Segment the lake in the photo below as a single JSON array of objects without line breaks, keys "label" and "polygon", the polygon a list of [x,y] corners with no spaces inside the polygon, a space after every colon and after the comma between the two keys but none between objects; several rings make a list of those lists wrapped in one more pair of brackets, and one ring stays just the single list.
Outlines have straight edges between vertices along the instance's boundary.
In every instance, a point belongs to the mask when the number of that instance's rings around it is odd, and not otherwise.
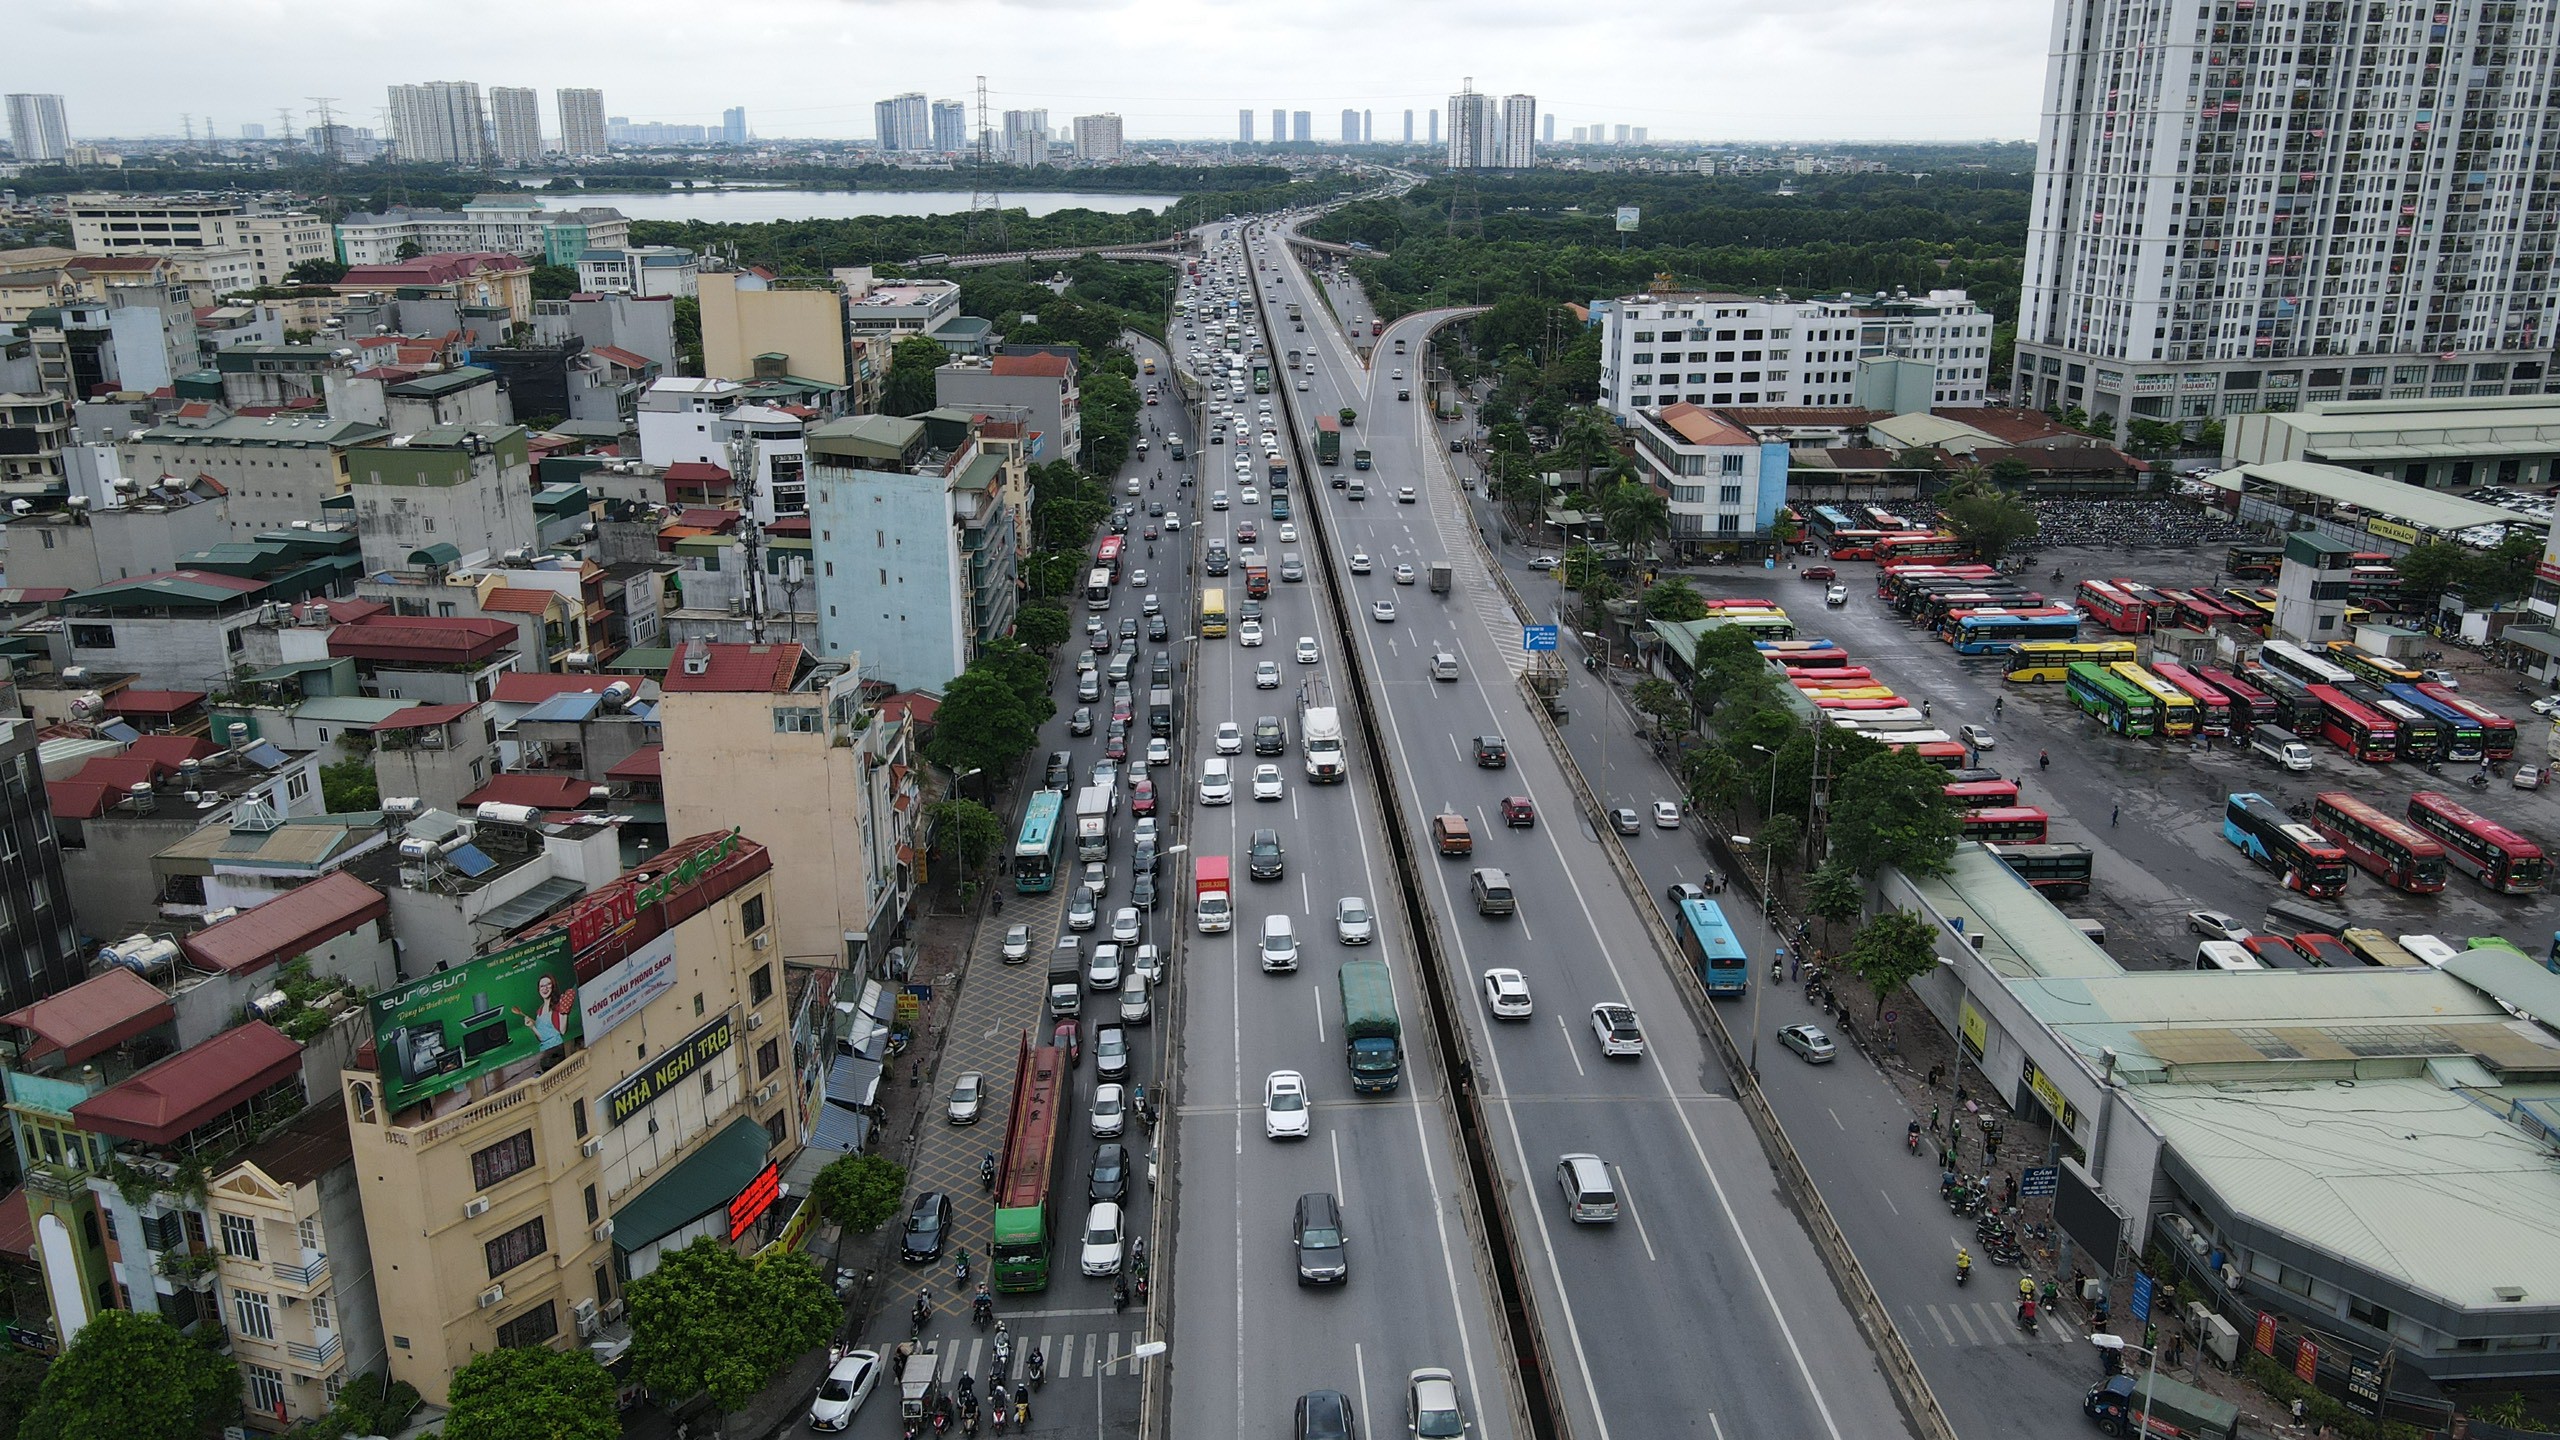
[{"label": "lake", "polygon": [[[615,208],[631,219],[735,223],[887,216],[918,216],[966,213],[972,199],[969,191],[810,191],[772,187],[658,192],[541,192],[546,207],[563,208],[585,205]],[[1116,214],[1145,209],[1163,212],[1180,197],[1164,195],[1033,191],[1000,195],[1005,208],[1041,216],[1069,208]]]}]

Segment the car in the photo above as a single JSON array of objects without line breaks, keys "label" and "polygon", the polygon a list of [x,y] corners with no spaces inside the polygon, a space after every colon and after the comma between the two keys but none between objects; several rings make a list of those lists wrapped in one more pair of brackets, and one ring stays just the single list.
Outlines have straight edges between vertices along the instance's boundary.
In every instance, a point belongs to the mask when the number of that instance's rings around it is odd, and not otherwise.
[{"label": "car", "polygon": [[1496,1019],[1527,1019],[1534,1013],[1531,993],[1524,974],[1516,969],[1504,967],[1485,970],[1482,976],[1482,986],[1489,1013]]},{"label": "car", "polygon": [[1419,1440],[1461,1440],[1470,1425],[1463,1413],[1452,1373],[1445,1368],[1430,1367],[1413,1370],[1409,1376],[1407,1409],[1409,1433]]},{"label": "car", "polygon": [[1414,504],[1417,500],[1415,488],[1410,486],[1403,486],[1398,489],[1396,500],[1401,504]]},{"label": "car", "polygon": [[1139,909],[1151,912],[1159,905],[1159,889],[1154,871],[1154,857],[1151,847],[1143,868],[1137,868],[1133,876],[1131,895],[1132,902]]},{"label": "car", "polygon": [[1125,617],[1118,623],[1117,638],[1123,641],[1134,641],[1139,633],[1139,623],[1137,617]]},{"label": "car", "polygon": [[2531,702],[2530,707],[2533,713],[2548,718],[2560,718],[2560,695],[2542,697]]},{"label": "car", "polygon": [[1105,756],[1113,761],[1127,759],[1129,744],[1127,719],[1115,718],[1110,727],[1104,750]]},{"label": "car", "polygon": [[1306,573],[1303,562],[1299,556],[1293,553],[1284,556],[1279,568],[1279,578],[1285,583],[1303,583]]},{"label": "car", "polygon": [[1240,543],[1249,544],[1257,542],[1259,537],[1259,529],[1251,520],[1240,522],[1236,528],[1236,537]]},{"label": "car", "polygon": [[1248,505],[1259,504],[1262,498],[1258,489],[1251,485],[1245,485],[1240,488],[1238,499],[1241,504]]},{"label": "car", "polygon": [[1214,753],[1222,755],[1235,755],[1240,753],[1243,745],[1242,732],[1238,723],[1231,720],[1220,723],[1214,732],[1213,743]]},{"label": "car", "polygon": [[1133,816],[1147,816],[1155,813],[1158,802],[1154,783],[1150,777],[1141,776],[1133,782],[1131,797],[1131,812]]},{"label": "car", "polygon": [[919,1195],[911,1208],[904,1225],[901,1243],[901,1256],[903,1260],[919,1262],[937,1260],[943,1252],[951,1221],[952,1205],[947,1193],[928,1191]]},{"label": "car", "polygon": [[2514,788],[2525,790],[2538,790],[2543,785],[2544,771],[2542,767],[2531,765],[2525,765],[2518,768],[2511,779],[2511,783]]},{"label": "car", "polygon": [[1297,528],[1293,522],[1283,522],[1278,526],[1277,539],[1279,543],[1292,543],[1297,541],[1299,537]]},{"label": "car", "polygon": [[1810,1063],[1828,1063],[1836,1058],[1836,1048],[1830,1036],[1820,1026],[1810,1023],[1799,1023],[1780,1027],[1777,1037],[1786,1048],[1793,1051]]},{"label": "car", "polygon": [[1095,895],[1090,888],[1080,886],[1070,902],[1067,914],[1067,925],[1070,930],[1079,932],[1093,929],[1098,921],[1098,908]]},{"label": "car", "polygon": [[1500,815],[1507,828],[1534,828],[1536,821],[1535,807],[1530,797],[1524,795],[1504,796],[1499,805]]},{"label": "car", "polygon": [[1296,1254],[1297,1277],[1300,1285],[1339,1284],[1348,1279],[1347,1249],[1338,1200],[1329,1192],[1310,1192],[1299,1197],[1294,1208],[1291,1226],[1291,1241]]},{"label": "car", "polygon": [[[1303,392],[1308,391],[1310,387],[1308,379],[1302,377],[1298,381],[1296,387],[1298,391]],[[1301,325],[1300,329],[1304,329]]]},{"label": "car", "polygon": [[1164,615],[1158,615],[1148,618],[1146,626],[1146,635],[1150,642],[1163,642],[1170,639],[1170,623]]},{"label": "car", "polygon": [[1696,882],[1674,882],[1665,889],[1666,901],[1676,915],[1682,903],[1692,900],[1705,901],[1708,892]]},{"label": "car", "polygon": [[1042,788],[1055,789],[1065,789],[1071,784],[1073,776],[1073,766],[1072,753],[1065,750],[1050,751],[1046,764]]},{"label": "car", "polygon": [[1259,944],[1259,961],[1261,969],[1267,973],[1288,973],[1297,970],[1300,960],[1300,951],[1291,917],[1285,914],[1274,914],[1264,917]]},{"label": "car", "polygon": [[1526,563],[1531,570],[1541,572],[1553,571],[1561,562],[1556,556],[1542,554],[1531,559]]},{"label": "car", "polygon": [[1276,663],[1267,660],[1257,663],[1254,679],[1256,689],[1277,690],[1281,683],[1280,673]]},{"label": "car", "polygon": [[1825,605],[1832,607],[1846,606],[1850,593],[1845,585],[1833,584],[1825,591]]},{"label": "car", "polygon": [[1152,944],[1138,946],[1130,966],[1130,971],[1152,988],[1160,986],[1163,980],[1163,952],[1159,946]]},{"label": "car", "polygon": [[1605,1002],[1592,1006],[1591,1022],[1603,1055],[1610,1058],[1641,1057],[1645,1044],[1637,1014],[1632,1007],[1620,1002]]},{"label": "car", "polygon": [[1374,939],[1374,919],[1364,898],[1359,896],[1343,896],[1338,899],[1335,910],[1335,921],[1338,941],[1346,945],[1367,945]]},{"label": "car", "polygon": [[1319,663],[1320,657],[1319,647],[1315,638],[1311,636],[1302,636],[1297,639],[1294,655],[1297,664],[1304,665],[1311,665]]},{"label": "car", "polygon": [[809,1428],[818,1431],[844,1431],[876,1384],[881,1369],[879,1352],[865,1349],[847,1351],[833,1365],[822,1381],[812,1402],[808,1417]]},{"label": "car", "polygon": [[1284,722],[1277,716],[1265,715],[1257,717],[1253,737],[1253,751],[1257,756],[1286,754],[1287,736]]},{"label": "car", "polygon": [[1249,875],[1258,880],[1277,880],[1283,877],[1285,869],[1285,852],[1276,829],[1266,827],[1253,830],[1249,844]]},{"label": "car", "polygon": [[1125,1198],[1128,1180],[1128,1153],[1125,1146],[1117,1142],[1105,1142],[1096,1146],[1088,1177],[1088,1201],[1120,1201]]},{"label": "car", "polygon": [[1316,1390],[1301,1396],[1296,1402],[1291,1440],[1359,1440],[1356,1415],[1349,1397],[1335,1390]]},{"label": "car", "polygon": [[1119,1274],[1125,1251],[1125,1223],[1121,1205],[1115,1201],[1099,1201],[1090,1206],[1084,1227],[1080,1249],[1080,1271],[1088,1277],[1103,1277]]},{"label": "car", "polygon": [[1088,1111],[1089,1130],[1096,1139],[1116,1138],[1124,1132],[1128,1094],[1123,1085],[1116,1083],[1103,1083],[1096,1086]]},{"label": "car", "polygon": [[1988,751],[1996,748],[1996,735],[1989,727],[1976,723],[1966,723],[1958,727],[1958,738],[1965,744],[1978,751]]},{"label": "car", "polygon": [[1621,806],[1610,809],[1607,813],[1612,827],[1618,834],[1630,836],[1640,833],[1642,826],[1641,815],[1632,807]]},{"label": "car", "polygon": [[1481,768],[1506,768],[1508,763],[1507,744],[1500,735],[1480,735],[1474,739],[1474,762]]},{"label": "car", "polygon": [[1303,1075],[1296,1070],[1277,1070],[1267,1076],[1263,1092],[1266,1137],[1274,1139],[1290,1138],[1305,1139],[1311,1136],[1311,1108]]},{"label": "car", "polygon": [[[1222,489],[1213,491],[1210,508],[1214,511],[1224,511],[1230,509],[1230,498],[1227,491]],[[1223,435],[1214,435],[1212,443],[1223,443]]]},{"label": "car", "polygon": [[1655,827],[1665,829],[1679,829],[1683,823],[1681,810],[1677,802],[1667,799],[1657,799],[1652,806],[1652,816]]},{"label": "car", "polygon": [[1373,564],[1368,552],[1356,549],[1349,558],[1349,569],[1352,574],[1367,574],[1372,573]]},{"label": "car", "polygon": [[1279,766],[1266,763],[1256,767],[1251,780],[1253,796],[1256,801],[1277,801],[1283,799],[1283,779]]},{"label": "car", "polygon": [[1141,934],[1142,926],[1138,910],[1133,906],[1119,908],[1114,914],[1111,926],[1111,934],[1114,942],[1122,944],[1135,944]]},{"label": "car", "polygon": [[1111,941],[1096,943],[1087,964],[1086,981],[1088,988],[1098,992],[1116,991],[1122,984],[1122,945],[1127,942]]},{"label": "car", "polygon": [[[1077,707],[1071,714],[1069,725],[1070,734],[1076,736],[1090,736],[1094,727],[1093,709],[1089,703]],[[1094,698],[1099,698],[1098,689]]]},{"label": "car", "polygon": [[1835,567],[1828,565],[1816,565],[1804,568],[1800,573],[1802,579],[1807,582],[1830,582],[1838,580],[1838,573]]},{"label": "car", "polygon": [[1103,861],[1092,861],[1085,864],[1082,874],[1082,886],[1089,890],[1098,905],[1107,893],[1109,882],[1109,868]]},{"label": "car", "polygon": [[[1094,702],[1101,698],[1100,678],[1090,667],[1080,670],[1077,683],[1077,697],[1082,702]],[[1087,729],[1085,733],[1089,733],[1090,723],[1088,719]]]},{"label": "car", "polygon": [[2460,687],[2458,679],[2452,672],[2439,668],[2426,668],[2421,670],[2421,676],[2424,681],[2438,685],[2448,690],[2458,691]]},{"label": "car", "polygon": [[1168,533],[1183,530],[1183,521],[1179,515],[1169,515],[1165,518],[1163,527]]},{"label": "car", "polygon": [[1031,942],[1029,925],[1017,924],[1008,928],[1003,938],[1002,949],[1002,962],[1008,964],[1017,964],[1027,960]]},{"label": "car", "polygon": [[1416,583],[1417,573],[1412,565],[1406,564],[1397,564],[1391,573],[1393,584],[1410,586]]},{"label": "car", "polygon": [[1106,757],[1099,760],[1089,769],[1088,785],[1111,787],[1116,785],[1119,771],[1118,762]]},{"label": "car", "polygon": [[1070,1069],[1080,1065],[1082,1049],[1080,1023],[1073,1015],[1057,1019],[1052,1029],[1051,1046],[1063,1053]]},{"label": "car", "polygon": [[1246,619],[1239,622],[1237,629],[1237,641],[1240,646],[1255,647],[1263,645],[1265,641],[1265,633],[1261,621],[1254,619]]},{"label": "car", "polygon": [[949,1093],[946,1108],[946,1119],[952,1126],[973,1125],[980,1117],[985,1087],[982,1072],[968,1071],[957,1077]]},{"label": "car", "polygon": [[1154,737],[1149,740],[1145,753],[1144,762],[1147,767],[1167,766],[1172,763],[1171,741],[1165,737]]},{"label": "car", "polygon": [[1162,613],[1162,605],[1160,596],[1154,593],[1149,593],[1143,596],[1141,611],[1142,616],[1153,616]]},{"label": "car", "polygon": [[2189,931],[2209,938],[2236,942],[2250,938],[2254,932],[2226,913],[2210,910],[2187,911],[2184,917]]},{"label": "car", "polygon": [[1393,623],[1397,617],[1397,607],[1392,598],[1383,598],[1374,602],[1370,608],[1373,620],[1382,623]]}]

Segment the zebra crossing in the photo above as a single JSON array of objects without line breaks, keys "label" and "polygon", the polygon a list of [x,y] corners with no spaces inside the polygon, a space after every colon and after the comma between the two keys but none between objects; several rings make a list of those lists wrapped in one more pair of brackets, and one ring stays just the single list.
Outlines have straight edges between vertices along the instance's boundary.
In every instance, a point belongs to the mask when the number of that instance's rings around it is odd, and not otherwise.
[{"label": "zebra crossing", "polygon": [[[1443,458],[1437,470],[1432,511],[1443,552],[1452,561],[1454,587],[1462,593],[1489,634],[1498,640],[1517,634],[1522,623],[1503,590],[1489,574],[1463,495]],[[1494,648],[1516,681],[1528,668],[1529,656],[1518,644],[1496,644]]]},{"label": "zebra crossing", "polygon": [[1905,1306],[1904,1337],[1908,1343],[1965,1349],[1977,1349],[2004,1346],[2070,1345],[2082,1338],[2073,1326],[2048,1313],[2039,1316],[2039,1329],[2031,1335],[2018,1327],[2013,1300],[1986,1301]]},{"label": "zebra crossing", "polygon": [[[1138,1365],[1133,1352],[1144,1336],[1143,1329],[1076,1331],[1035,1334],[1028,1331],[1013,1331],[1013,1376],[1023,1376],[1028,1356],[1035,1349],[1043,1354],[1047,1382],[1134,1374]],[[960,1337],[945,1337],[928,1342],[940,1346],[940,1379],[949,1386],[963,1373],[974,1376],[982,1387],[988,1381],[993,1352],[991,1340],[983,1333]]]}]

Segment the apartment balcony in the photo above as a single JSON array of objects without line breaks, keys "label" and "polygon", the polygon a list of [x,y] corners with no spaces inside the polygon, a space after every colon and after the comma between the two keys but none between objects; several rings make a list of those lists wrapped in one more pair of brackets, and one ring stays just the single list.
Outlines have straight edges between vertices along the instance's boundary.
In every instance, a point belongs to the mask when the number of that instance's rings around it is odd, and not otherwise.
[{"label": "apartment balcony", "polygon": [[317,1369],[332,1366],[343,1354],[343,1341],[334,1329],[314,1329],[314,1342],[287,1341],[283,1347],[287,1355],[296,1363]]},{"label": "apartment balcony", "polygon": [[299,1263],[277,1260],[270,1268],[278,1283],[307,1288],[316,1287],[329,1273],[329,1258],[325,1252],[304,1251]]}]

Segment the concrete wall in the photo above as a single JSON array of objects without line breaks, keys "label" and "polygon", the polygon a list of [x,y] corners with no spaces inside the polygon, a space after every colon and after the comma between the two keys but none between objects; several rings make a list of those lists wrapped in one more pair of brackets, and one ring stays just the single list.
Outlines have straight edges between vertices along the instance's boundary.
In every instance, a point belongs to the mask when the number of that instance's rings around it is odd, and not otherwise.
[{"label": "concrete wall", "polygon": [[351,455],[358,524],[367,572],[409,570],[411,553],[439,543],[457,546],[464,558],[535,546],[538,536],[531,503],[529,462],[522,431],[507,431],[484,453],[416,447],[364,447]]},{"label": "concrete wall", "polygon": [[0,528],[0,545],[5,545],[6,572],[12,587],[90,589],[105,582],[175,569],[178,558],[233,538],[226,501],[215,500],[175,506],[159,504],[62,512],[61,516],[27,517]]},{"label": "concrete wall", "polygon": [[225,445],[154,440],[129,443],[120,447],[125,473],[152,479],[168,473],[190,479],[203,474],[221,483],[229,493],[224,503],[234,539],[287,527],[298,520],[316,523],[325,518],[321,502],[343,490],[347,473],[345,451],[324,445],[295,446]]},{"label": "concrete wall", "polygon": [[809,488],[822,656],[841,660],[859,653],[869,677],[898,687],[941,690],[966,666],[971,632],[946,483],[941,477],[843,469],[821,464],[812,468]]},{"label": "concrete wall", "polygon": [[788,356],[789,373],[835,385],[847,385],[845,304],[835,288],[739,290],[734,272],[701,275],[698,292],[701,315],[705,374],[711,378],[753,380],[755,356],[777,352]]},{"label": "concrete wall", "polygon": [[212,615],[194,614],[165,619],[128,616],[95,616],[70,619],[66,626],[71,662],[106,671],[136,673],[150,687],[210,691],[222,688],[244,655],[232,647],[231,636],[253,626],[258,613],[251,609],[230,614]]},{"label": "concrete wall", "polygon": [[398,746],[377,745],[373,753],[373,767],[380,796],[417,797],[430,807],[460,813],[462,797],[478,789],[497,769],[497,757],[488,739],[483,715],[474,715],[446,728],[447,741],[440,749],[416,744],[417,732],[405,732],[405,743]]}]

